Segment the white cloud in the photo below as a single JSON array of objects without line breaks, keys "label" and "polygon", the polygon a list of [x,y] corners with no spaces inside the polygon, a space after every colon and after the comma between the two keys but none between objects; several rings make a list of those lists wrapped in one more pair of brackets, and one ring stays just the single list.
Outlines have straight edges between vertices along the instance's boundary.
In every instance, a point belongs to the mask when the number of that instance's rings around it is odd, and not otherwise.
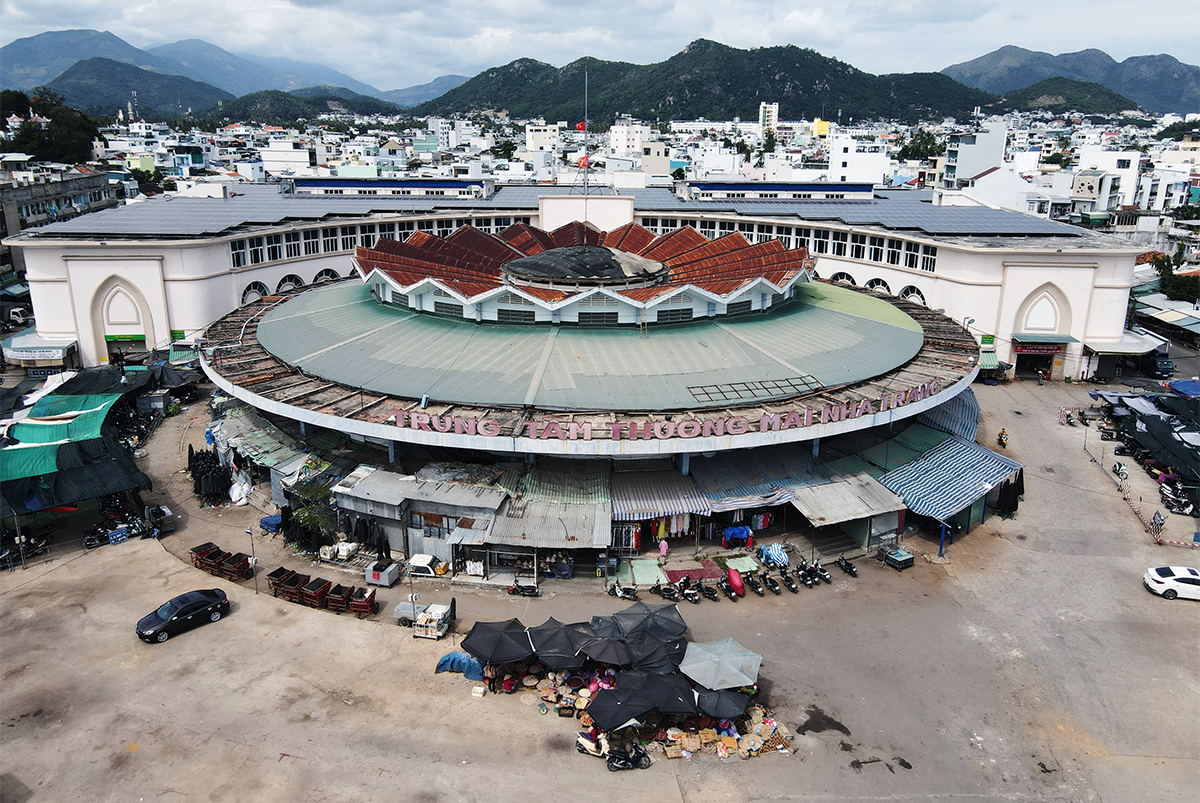
[{"label": "white cloud", "polygon": [[810,48],[872,73],[932,71],[979,56],[1007,44],[1056,53],[1095,47],[1118,59],[1167,52],[1186,62],[1195,62],[1194,33],[1200,26],[1200,8],[1194,4],[1140,3],[1135,10],[1122,0],[1093,0],[1082,13],[1078,5],[1027,0],[846,0],[839,4],[821,0],[584,0],[567,3],[546,0],[449,0],[421,5],[374,0],[346,3],[339,0],[174,0],[170,3],[149,3],[144,0],[8,0],[2,3],[3,43],[52,30],[87,28],[110,31],[139,48],[195,37],[236,53],[260,53],[322,63],[385,90],[419,84],[448,73],[469,75],[525,56],[560,66],[584,55],[643,64],[665,60],[699,37],[742,48],[789,44]]}]

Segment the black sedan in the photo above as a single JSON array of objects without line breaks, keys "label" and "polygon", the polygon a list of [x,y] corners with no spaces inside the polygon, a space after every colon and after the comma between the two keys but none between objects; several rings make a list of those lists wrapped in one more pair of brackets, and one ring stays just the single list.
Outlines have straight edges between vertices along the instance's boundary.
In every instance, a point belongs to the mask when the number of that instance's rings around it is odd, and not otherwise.
[{"label": "black sedan", "polygon": [[185,593],[170,600],[139,621],[136,628],[137,636],[147,642],[165,642],[171,636],[196,626],[220,620],[224,615],[229,614],[230,605],[225,592],[219,589],[205,589]]}]

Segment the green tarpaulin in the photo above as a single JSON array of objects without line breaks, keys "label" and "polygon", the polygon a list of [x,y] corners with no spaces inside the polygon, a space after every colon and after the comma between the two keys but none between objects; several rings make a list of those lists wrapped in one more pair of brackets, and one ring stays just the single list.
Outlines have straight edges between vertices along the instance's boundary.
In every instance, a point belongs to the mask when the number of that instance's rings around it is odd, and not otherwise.
[{"label": "green tarpaulin", "polygon": [[101,428],[111,406],[120,398],[120,394],[69,396],[51,394],[38,401],[32,409],[28,418],[12,426],[8,434],[21,443],[50,443],[86,440],[99,437]]}]

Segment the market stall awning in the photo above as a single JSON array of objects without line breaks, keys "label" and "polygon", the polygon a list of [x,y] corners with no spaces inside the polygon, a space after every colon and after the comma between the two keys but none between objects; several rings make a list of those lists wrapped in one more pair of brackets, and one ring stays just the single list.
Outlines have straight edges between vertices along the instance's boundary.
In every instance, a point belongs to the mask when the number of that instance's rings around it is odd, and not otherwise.
[{"label": "market stall awning", "polygon": [[104,422],[113,404],[121,398],[121,394],[109,394],[77,396],[51,394],[42,398],[29,410],[29,414],[18,423],[9,428],[8,435],[22,443],[49,443],[86,440],[99,437]]},{"label": "market stall awning", "polygon": [[840,477],[826,484],[805,486],[796,490],[792,505],[816,526],[836,524],[904,510],[906,505],[904,500],[890,491],[867,473],[861,473],[852,476]]},{"label": "market stall awning", "polygon": [[979,365],[981,370],[994,370],[999,368],[999,361],[996,351],[982,351],[980,354],[980,361]]},{"label": "market stall awning", "polygon": [[711,457],[694,456],[690,461],[690,472],[699,490],[707,499],[713,512],[777,505],[790,501],[794,496],[794,488],[822,481],[822,477],[814,470],[810,447],[804,443],[748,450],[720,452]]},{"label": "market stall awning", "polygon": [[662,471],[643,471],[617,472],[613,474],[611,484],[613,521],[638,521],[651,518],[688,513],[708,514],[711,510],[708,499],[701,493],[693,479],[674,470]]},{"label": "market stall awning", "polygon": [[1029,344],[1055,344],[1076,343],[1080,342],[1075,338],[1067,334],[1047,333],[1012,333],[1011,339],[1017,342]]},{"label": "market stall awning", "polygon": [[1164,339],[1153,334],[1125,331],[1120,339],[1108,341],[1098,340],[1089,340],[1084,344],[1088,350],[1096,354],[1131,355],[1139,355],[1153,351],[1165,343]]},{"label": "market stall awning", "polygon": [[77,341],[72,339],[42,337],[35,331],[27,330],[16,334],[4,340],[1,347],[6,360],[42,360],[51,361],[64,359],[67,351],[75,346]]},{"label": "market stall awning", "polygon": [[[975,441],[981,412],[979,404],[972,390],[968,388],[949,400],[928,411],[921,413],[917,419],[919,423],[963,438],[969,441]],[[906,435],[914,428],[910,427],[903,435]]]},{"label": "market stall awning", "polygon": [[908,508],[919,514],[942,520],[968,507],[996,485],[1010,478],[1023,465],[984,447],[957,437],[952,437],[915,461],[880,478],[881,484],[904,499]]},{"label": "market stall awning", "polygon": [[514,499],[509,499],[500,507],[485,543],[492,544],[555,549],[606,548],[611,542],[611,504],[562,504]]}]

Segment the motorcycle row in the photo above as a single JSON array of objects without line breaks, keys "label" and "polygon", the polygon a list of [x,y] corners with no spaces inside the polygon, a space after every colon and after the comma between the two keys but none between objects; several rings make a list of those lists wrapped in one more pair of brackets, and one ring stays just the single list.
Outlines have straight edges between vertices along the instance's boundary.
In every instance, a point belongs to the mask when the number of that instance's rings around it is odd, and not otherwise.
[{"label": "motorcycle row", "polygon": [[[1114,449],[1114,454],[1133,458],[1158,485],[1161,503],[1173,514],[1200,518],[1200,506],[1181,478],[1170,467],[1152,457],[1152,452],[1130,437],[1121,435],[1117,429],[1101,429],[1101,437],[1105,440],[1122,440],[1121,444]],[[1124,481],[1128,479],[1129,471],[1126,463],[1117,461],[1112,467],[1112,473]]]},{"label": "motorcycle row", "polygon": [[[811,589],[823,583],[832,584],[831,573],[816,559],[810,564],[801,557],[791,569],[786,564],[765,564],[761,571],[743,574],[732,568],[712,585],[706,584],[702,578],[694,580],[687,573],[676,582],[656,582],[648,591],[670,602],[684,601],[698,605],[705,599],[714,602],[719,601],[722,595],[735,602],[745,595],[747,588],[761,598],[768,592],[778,596],[784,588],[794,594],[799,593],[800,584]],[[625,586],[617,579],[608,589],[609,594],[624,600],[637,601],[638,592],[635,586]],[[857,567],[842,554],[833,563],[849,576],[857,577]]]}]

